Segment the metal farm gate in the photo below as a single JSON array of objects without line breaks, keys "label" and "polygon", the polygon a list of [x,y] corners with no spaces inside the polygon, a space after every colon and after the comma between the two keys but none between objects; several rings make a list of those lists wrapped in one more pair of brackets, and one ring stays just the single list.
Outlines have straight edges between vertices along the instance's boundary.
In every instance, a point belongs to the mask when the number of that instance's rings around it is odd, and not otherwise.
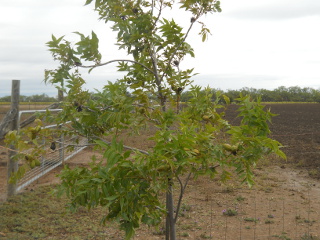
[{"label": "metal farm gate", "polygon": [[[55,141],[57,144],[57,148],[53,151],[47,152],[47,154],[40,159],[41,165],[30,170],[25,174],[23,178],[19,180],[16,186],[16,192],[20,191],[27,186],[49,172],[62,164],[84,149],[85,149],[88,143],[88,139],[83,137],[77,136],[76,135],[71,137],[66,138],[63,136],[58,136]],[[28,110],[26,111],[19,111],[19,122],[22,114],[29,113],[44,112],[49,110]],[[61,128],[64,126],[50,125],[42,128]],[[51,109],[48,111],[56,112],[61,111],[61,109]],[[50,148],[47,146],[42,146],[45,148]],[[72,148],[69,147],[72,146]]]}]

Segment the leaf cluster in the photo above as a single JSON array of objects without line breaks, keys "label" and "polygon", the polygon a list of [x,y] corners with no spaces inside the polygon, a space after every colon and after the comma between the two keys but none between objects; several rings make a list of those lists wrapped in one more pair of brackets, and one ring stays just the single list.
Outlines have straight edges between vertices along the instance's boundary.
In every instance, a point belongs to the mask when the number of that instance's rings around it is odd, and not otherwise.
[{"label": "leaf cluster", "polygon": [[112,220],[117,220],[120,224],[121,228],[126,231],[126,239],[131,238],[134,233],[134,229],[139,227],[141,223],[152,225],[156,225],[160,223],[161,217],[165,211],[158,197],[159,191],[152,179],[150,174],[152,170],[143,165],[141,161],[137,158],[135,162],[129,159],[131,151],[124,151],[122,143],[114,140],[110,145],[98,139],[96,142],[100,148],[104,149],[103,155],[103,159],[97,160],[95,157],[90,164],[90,168],[80,168],[70,169],[67,165],[60,175],[62,183],[58,191],[59,196],[64,193],[72,199],[71,208],[75,210],[79,206],[86,206],[90,209],[99,205],[107,208],[108,212],[102,219],[102,223]]}]

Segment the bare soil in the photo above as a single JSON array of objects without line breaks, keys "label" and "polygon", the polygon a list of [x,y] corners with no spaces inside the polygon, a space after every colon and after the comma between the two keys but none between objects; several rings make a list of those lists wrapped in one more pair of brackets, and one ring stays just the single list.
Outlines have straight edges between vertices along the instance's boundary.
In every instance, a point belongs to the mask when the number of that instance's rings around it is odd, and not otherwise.
[{"label": "bare soil", "polygon": [[[235,179],[223,184],[218,181],[202,177],[196,180],[191,180],[184,198],[184,207],[178,222],[178,239],[312,239],[320,239],[320,160],[319,156],[320,150],[320,104],[273,104],[268,106],[273,113],[280,114],[274,118],[271,127],[273,137],[284,145],[284,150],[288,157],[287,161],[271,158],[262,160],[255,172],[256,178],[256,185],[251,189],[239,184]],[[155,129],[147,129],[138,136],[134,136],[124,139],[125,144],[141,149],[152,148],[153,144],[148,138]],[[25,192],[32,191],[40,186],[58,184],[60,180],[55,176],[62,168],[58,168],[27,188]],[[136,233],[135,239],[165,239],[159,230],[144,227]],[[68,165],[86,165],[93,153],[88,149],[69,160]],[[108,237],[80,238],[83,239],[123,239],[122,234],[115,230],[113,225],[105,228]],[[236,123],[240,120],[236,118],[236,108],[232,105],[227,112],[227,117],[230,121]],[[6,169],[3,163],[0,170],[1,183],[5,183]],[[0,148],[0,164],[5,162],[7,157],[5,149]],[[67,237],[63,238],[57,233],[56,239],[73,239]],[[222,213],[231,213],[238,213],[234,216],[229,216]],[[0,191],[4,192],[4,184],[0,184]],[[2,232],[0,228],[0,240]]]}]

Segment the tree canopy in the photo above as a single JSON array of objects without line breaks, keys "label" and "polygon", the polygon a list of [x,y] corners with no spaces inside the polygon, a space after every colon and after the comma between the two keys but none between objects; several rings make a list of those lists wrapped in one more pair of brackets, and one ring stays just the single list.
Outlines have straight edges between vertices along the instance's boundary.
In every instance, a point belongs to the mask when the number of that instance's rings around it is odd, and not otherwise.
[{"label": "tree canopy", "polygon": [[[65,92],[65,98],[62,104],[62,112],[54,116],[46,113],[47,119],[59,124],[70,122],[69,126],[60,130],[64,135],[78,135],[88,137],[96,150],[102,153],[102,158],[93,157],[90,167],[77,167],[72,169],[66,166],[60,175],[62,182],[58,190],[58,194],[65,194],[70,198],[71,208],[76,209],[78,205],[92,208],[99,205],[107,208],[106,214],[101,221],[117,220],[126,234],[126,239],[130,239],[140,224],[157,225],[166,217],[166,239],[175,240],[175,228],[185,189],[189,179],[205,175],[226,180],[231,176],[230,168],[234,169],[242,182],[253,185],[253,176],[252,169],[261,157],[272,152],[285,157],[280,148],[281,144],[268,137],[270,131],[268,126],[273,114],[262,106],[260,100],[255,101],[249,96],[240,95],[237,101],[239,108],[239,116],[242,120],[239,126],[230,125],[224,117],[224,110],[231,101],[226,95],[216,94],[214,99],[212,89],[192,85],[193,69],[181,69],[180,64],[186,56],[195,57],[193,49],[187,40],[194,25],[199,23],[201,39],[205,42],[210,31],[200,19],[207,14],[221,11],[219,0],[186,0],[182,1],[148,0],[87,0],[86,5],[92,4],[100,19],[117,32],[116,45],[127,52],[129,59],[115,59],[102,63],[102,54],[99,50],[99,38],[93,31],[87,36],[78,32],[79,41],[74,44],[62,37],[53,36],[47,44],[53,57],[59,64],[58,68],[45,71],[45,82],[53,84],[59,89]],[[97,91],[94,96],[83,88],[85,81],[79,72],[79,68],[88,68],[92,75],[95,68],[103,66],[116,61],[118,70],[127,74],[115,82],[107,82],[103,89]],[[14,132],[9,133],[6,141],[10,144],[17,143],[23,134],[29,138],[34,148],[33,155],[40,155],[38,150],[45,138],[49,147],[54,133],[42,128],[42,121],[38,120],[36,127],[20,132],[19,136]],[[155,146],[151,149],[140,150],[124,145],[118,134],[139,134],[139,130],[151,126],[157,129],[152,139]],[[163,18],[165,11],[172,12],[172,7],[178,5],[186,20],[188,27],[179,26],[173,17]],[[190,97],[186,108],[180,109],[181,95],[188,86]],[[174,185],[180,186],[177,203],[174,208]],[[20,150],[31,146],[20,142]],[[107,136],[111,137],[113,141],[106,141]],[[221,98],[226,103],[221,105]]]}]

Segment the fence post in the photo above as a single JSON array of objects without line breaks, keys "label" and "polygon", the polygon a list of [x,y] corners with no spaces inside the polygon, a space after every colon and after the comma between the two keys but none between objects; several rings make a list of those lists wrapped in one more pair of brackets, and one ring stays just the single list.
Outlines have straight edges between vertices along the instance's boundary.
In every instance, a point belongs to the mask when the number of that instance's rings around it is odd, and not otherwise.
[{"label": "fence post", "polygon": [[[20,80],[12,80],[12,84],[11,103],[11,112],[15,113],[12,117],[12,120],[10,130],[18,130],[19,126],[18,118],[19,112],[19,107],[20,87]],[[15,160],[13,160],[13,156],[16,154],[14,145],[10,145],[9,148],[10,148],[9,152],[7,168],[7,198],[8,198],[14,195],[16,191],[16,184],[9,183],[9,179],[10,179],[12,173],[16,172],[18,168],[18,162]]]},{"label": "fence post", "polygon": [[64,98],[64,95],[62,90],[60,88],[58,91],[58,102],[62,102]]},{"label": "fence post", "polygon": [[[59,138],[59,160],[61,160],[63,166],[64,164],[64,137],[62,133]],[[64,97],[63,91],[60,88],[58,91],[58,102],[61,103],[63,101]],[[60,125],[59,128],[60,130],[62,127],[62,125]]]}]

